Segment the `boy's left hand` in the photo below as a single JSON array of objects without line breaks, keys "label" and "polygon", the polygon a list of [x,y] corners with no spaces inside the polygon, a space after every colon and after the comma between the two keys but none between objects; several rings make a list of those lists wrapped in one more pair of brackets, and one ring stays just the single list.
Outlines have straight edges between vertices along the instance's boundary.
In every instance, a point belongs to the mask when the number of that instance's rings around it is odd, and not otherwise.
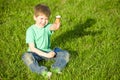
[{"label": "boy's left hand", "polygon": [[60,23],[55,23],[56,29],[57,31],[59,29],[60,25]]},{"label": "boy's left hand", "polygon": [[53,24],[50,28],[50,30],[58,30],[60,26],[60,23],[53,23]]}]

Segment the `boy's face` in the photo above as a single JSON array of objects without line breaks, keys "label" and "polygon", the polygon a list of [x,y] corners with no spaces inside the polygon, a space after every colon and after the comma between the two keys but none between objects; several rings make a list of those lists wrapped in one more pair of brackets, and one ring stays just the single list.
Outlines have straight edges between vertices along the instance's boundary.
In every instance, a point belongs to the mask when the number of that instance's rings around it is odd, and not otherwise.
[{"label": "boy's face", "polygon": [[35,15],[34,18],[35,22],[36,20],[36,24],[38,24],[42,27],[44,27],[48,22],[48,17],[46,15],[42,14],[40,14],[40,15],[36,17]]}]

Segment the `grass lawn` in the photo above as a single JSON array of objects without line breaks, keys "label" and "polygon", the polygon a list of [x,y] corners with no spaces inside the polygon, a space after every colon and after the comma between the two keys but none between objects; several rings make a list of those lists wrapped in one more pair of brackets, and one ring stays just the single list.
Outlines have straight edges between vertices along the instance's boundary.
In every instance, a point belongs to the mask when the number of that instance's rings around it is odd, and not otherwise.
[{"label": "grass lawn", "polygon": [[[51,39],[52,45],[51,43],[51,48],[60,47],[60,48],[68,50],[71,56],[70,57],[70,61],[63,71],[61,75],[55,74],[54,73],[51,79],[52,80],[120,80],[120,0],[0,0],[0,80],[43,80],[45,79],[41,76],[31,72],[24,64],[21,59],[22,54],[27,51],[27,45],[25,42],[25,36],[27,28],[33,24],[34,24],[33,15],[33,8],[36,4],[41,3],[43,3],[49,6],[51,10],[52,14],[50,18],[50,22],[53,23],[55,19],[55,16],[59,14],[62,16],[61,22],[62,24],[60,29],[54,33],[54,34]],[[44,61],[40,63],[43,64],[49,68],[52,63],[51,61],[45,62]]]}]

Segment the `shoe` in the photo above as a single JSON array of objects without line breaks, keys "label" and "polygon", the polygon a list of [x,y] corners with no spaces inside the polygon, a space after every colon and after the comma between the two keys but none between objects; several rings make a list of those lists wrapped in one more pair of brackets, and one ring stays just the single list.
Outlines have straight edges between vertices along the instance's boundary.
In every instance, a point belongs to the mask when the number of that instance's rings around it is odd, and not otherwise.
[{"label": "shoe", "polygon": [[52,75],[52,72],[44,71],[43,73],[42,71],[42,76],[46,78],[50,79]]},{"label": "shoe", "polygon": [[51,68],[51,70],[50,71],[54,73],[61,74],[62,74],[62,73],[59,68]]}]

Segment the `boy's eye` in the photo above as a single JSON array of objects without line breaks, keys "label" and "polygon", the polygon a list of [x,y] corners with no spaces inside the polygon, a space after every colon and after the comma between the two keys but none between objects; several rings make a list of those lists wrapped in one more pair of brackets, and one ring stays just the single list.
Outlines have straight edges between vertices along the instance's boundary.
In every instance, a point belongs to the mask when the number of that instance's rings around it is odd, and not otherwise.
[{"label": "boy's eye", "polygon": [[44,18],[43,18],[40,18],[41,20],[46,19],[44,20],[49,20]]},{"label": "boy's eye", "polygon": [[45,19],[48,20],[48,18]]},{"label": "boy's eye", "polygon": [[42,20],[43,20],[43,18],[39,18]]}]

